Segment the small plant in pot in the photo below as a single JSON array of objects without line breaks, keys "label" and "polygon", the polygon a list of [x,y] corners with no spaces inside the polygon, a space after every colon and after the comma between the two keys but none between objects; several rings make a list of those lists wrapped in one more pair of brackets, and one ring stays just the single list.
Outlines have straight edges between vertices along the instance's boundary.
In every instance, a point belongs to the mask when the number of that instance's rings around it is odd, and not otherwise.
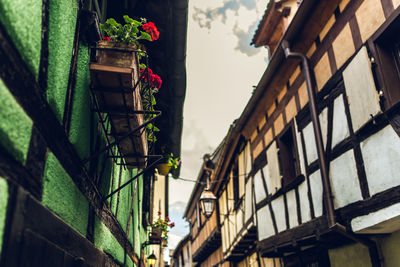
[{"label": "small plant in pot", "polygon": [[155,239],[159,239],[167,241],[168,240],[168,236],[169,228],[173,228],[175,225],[172,221],[171,223],[169,216],[166,216],[165,219],[162,219],[160,210],[159,212],[158,210],[158,218],[157,220],[153,222],[151,232],[151,237]]},{"label": "small plant in pot", "polygon": [[159,37],[159,33],[154,23],[145,21],[147,20],[141,17],[140,21],[133,19],[126,15],[123,15],[125,23],[124,25],[118,23],[114,18],[109,18],[104,24],[100,24],[100,28],[107,36],[103,37],[103,40],[97,42],[98,51],[97,60],[99,64],[105,64],[123,67],[131,67],[133,68],[139,64],[135,59],[137,53],[125,53],[130,50],[138,52],[139,60],[144,54],[140,48],[140,41],[144,40],[151,41],[156,41]]},{"label": "small plant in pot", "polygon": [[174,157],[172,152],[171,154],[164,155],[163,162],[157,165],[158,173],[165,176],[166,174],[167,176],[171,169],[175,169],[178,168],[181,163],[181,161],[178,157]]}]

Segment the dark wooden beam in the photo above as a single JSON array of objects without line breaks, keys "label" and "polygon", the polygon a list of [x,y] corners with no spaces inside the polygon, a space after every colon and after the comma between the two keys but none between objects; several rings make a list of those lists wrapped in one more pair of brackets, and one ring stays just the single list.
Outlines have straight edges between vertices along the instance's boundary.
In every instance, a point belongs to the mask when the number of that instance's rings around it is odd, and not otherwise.
[{"label": "dark wooden beam", "polygon": [[[54,264],[50,265],[50,262],[57,261],[55,262],[64,261],[66,255],[70,257],[72,261],[79,261],[85,265],[79,264],[73,266],[119,266],[116,262],[112,261],[109,256],[97,248],[95,246],[44,206],[21,187],[9,181],[9,190],[10,194],[5,238],[3,240],[5,245],[0,264],[2,266],[60,266],[64,264]],[[49,250],[49,246],[57,249],[45,254],[45,258],[34,254]],[[31,262],[26,260],[31,258]]]},{"label": "dark wooden beam", "polygon": [[68,84],[67,88],[64,108],[63,121],[64,129],[66,134],[69,134],[71,119],[73,104],[73,98],[75,89],[77,70],[77,64],[79,51],[80,29],[80,24],[81,20],[80,19],[81,13],[80,11],[82,7],[81,5],[81,1],[78,1],[78,7],[77,18],[76,22],[74,39],[73,44],[72,56],[70,66],[70,70]]},{"label": "dark wooden beam", "polygon": [[36,179],[21,163],[15,160],[13,156],[8,153],[5,149],[0,146],[0,176],[7,179],[12,181],[24,187],[28,191],[35,197],[39,200],[41,197],[42,189],[41,182]]}]

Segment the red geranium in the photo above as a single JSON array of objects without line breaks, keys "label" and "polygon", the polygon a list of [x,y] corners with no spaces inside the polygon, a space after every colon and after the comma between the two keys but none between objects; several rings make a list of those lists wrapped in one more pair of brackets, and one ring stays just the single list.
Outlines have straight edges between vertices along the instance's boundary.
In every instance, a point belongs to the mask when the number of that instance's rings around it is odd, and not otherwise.
[{"label": "red geranium", "polygon": [[143,75],[143,73],[145,73],[144,77],[143,77],[146,82],[149,76],[150,79],[150,81],[153,74],[153,71],[149,68],[145,68],[140,70],[140,74]]},{"label": "red geranium", "polygon": [[151,81],[150,86],[155,88],[160,89],[162,84],[162,79],[157,74],[153,74],[151,78]]},{"label": "red geranium", "polygon": [[162,80],[159,75],[153,73],[153,71],[149,68],[139,70],[142,76],[144,72],[145,73],[143,79],[148,83],[150,87],[160,89],[162,85]]},{"label": "red geranium", "polygon": [[110,38],[108,37],[102,37],[102,40],[106,41],[110,41]]},{"label": "red geranium", "polygon": [[149,22],[144,24],[143,23],[142,29],[143,27],[143,30],[147,32],[147,33],[151,35],[152,39],[152,41],[157,40],[159,37],[159,32],[154,23],[153,22]]},{"label": "red geranium", "polygon": [[167,225],[170,227],[171,228],[175,226],[174,222],[171,223]]}]

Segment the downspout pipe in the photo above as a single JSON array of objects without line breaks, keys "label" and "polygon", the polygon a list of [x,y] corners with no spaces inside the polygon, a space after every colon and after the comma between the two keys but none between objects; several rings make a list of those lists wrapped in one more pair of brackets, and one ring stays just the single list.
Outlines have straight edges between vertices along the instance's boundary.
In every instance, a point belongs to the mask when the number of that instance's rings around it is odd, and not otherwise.
[{"label": "downspout pipe", "polygon": [[319,163],[324,191],[324,197],[327,209],[328,225],[331,230],[356,242],[358,242],[368,247],[370,252],[371,263],[375,267],[380,267],[383,260],[379,252],[376,242],[366,237],[362,237],[351,232],[347,231],[346,227],[337,222],[334,213],[333,196],[330,184],[326,158],[325,152],[323,144],[321,128],[316,105],[316,95],[315,90],[313,90],[311,74],[310,71],[308,58],[304,54],[297,52],[291,52],[288,40],[282,40],[281,46],[284,52],[286,58],[299,58],[302,62],[303,72],[305,76],[306,83],[310,106],[311,118],[312,121]]},{"label": "downspout pipe", "polygon": [[329,227],[333,227],[336,222],[334,213],[333,198],[331,187],[330,185],[325,151],[324,149],[322,136],[320,123],[317,110],[316,103],[316,95],[313,89],[308,59],[304,54],[296,52],[291,51],[287,40],[283,40],[281,45],[283,49],[286,58],[300,58],[302,62],[303,72],[305,76],[306,83],[310,106],[311,118],[313,125],[315,139],[317,150],[319,164],[322,178],[323,187],[325,192],[324,196],[327,209],[328,221]]}]

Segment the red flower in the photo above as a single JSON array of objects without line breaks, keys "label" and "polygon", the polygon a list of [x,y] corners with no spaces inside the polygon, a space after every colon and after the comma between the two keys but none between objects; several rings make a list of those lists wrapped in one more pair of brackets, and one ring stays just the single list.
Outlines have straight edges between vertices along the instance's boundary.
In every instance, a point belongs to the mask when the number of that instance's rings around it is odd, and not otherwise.
[{"label": "red flower", "polygon": [[153,76],[153,71],[149,68],[143,68],[145,69],[141,69],[140,72],[141,76],[144,72],[145,73],[144,78],[144,79],[146,82],[148,77],[149,77],[151,81],[151,77]]},{"label": "red flower", "polygon": [[162,84],[162,79],[157,74],[153,74],[151,77],[151,78],[150,86],[152,87],[156,87],[154,88],[160,89]]},{"label": "red flower", "polygon": [[151,86],[149,87],[160,89],[162,85],[162,79],[158,75],[153,73],[153,72],[150,68],[140,69],[140,73],[142,76],[144,72],[145,73],[143,77],[143,79]]},{"label": "red flower", "polygon": [[106,41],[110,41],[110,38],[108,37],[102,37],[102,40]]},{"label": "red flower", "polygon": [[169,216],[166,216],[166,221],[169,222],[170,220]]},{"label": "red flower", "polygon": [[161,215],[161,211],[158,211],[158,215]]},{"label": "red flower", "polygon": [[151,35],[152,39],[152,41],[157,40],[159,37],[159,32],[154,23],[153,22],[144,23],[142,27],[144,31]]},{"label": "red flower", "polygon": [[173,222],[168,225],[168,226],[172,228],[173,227],[175,226],[174,222]]}]

